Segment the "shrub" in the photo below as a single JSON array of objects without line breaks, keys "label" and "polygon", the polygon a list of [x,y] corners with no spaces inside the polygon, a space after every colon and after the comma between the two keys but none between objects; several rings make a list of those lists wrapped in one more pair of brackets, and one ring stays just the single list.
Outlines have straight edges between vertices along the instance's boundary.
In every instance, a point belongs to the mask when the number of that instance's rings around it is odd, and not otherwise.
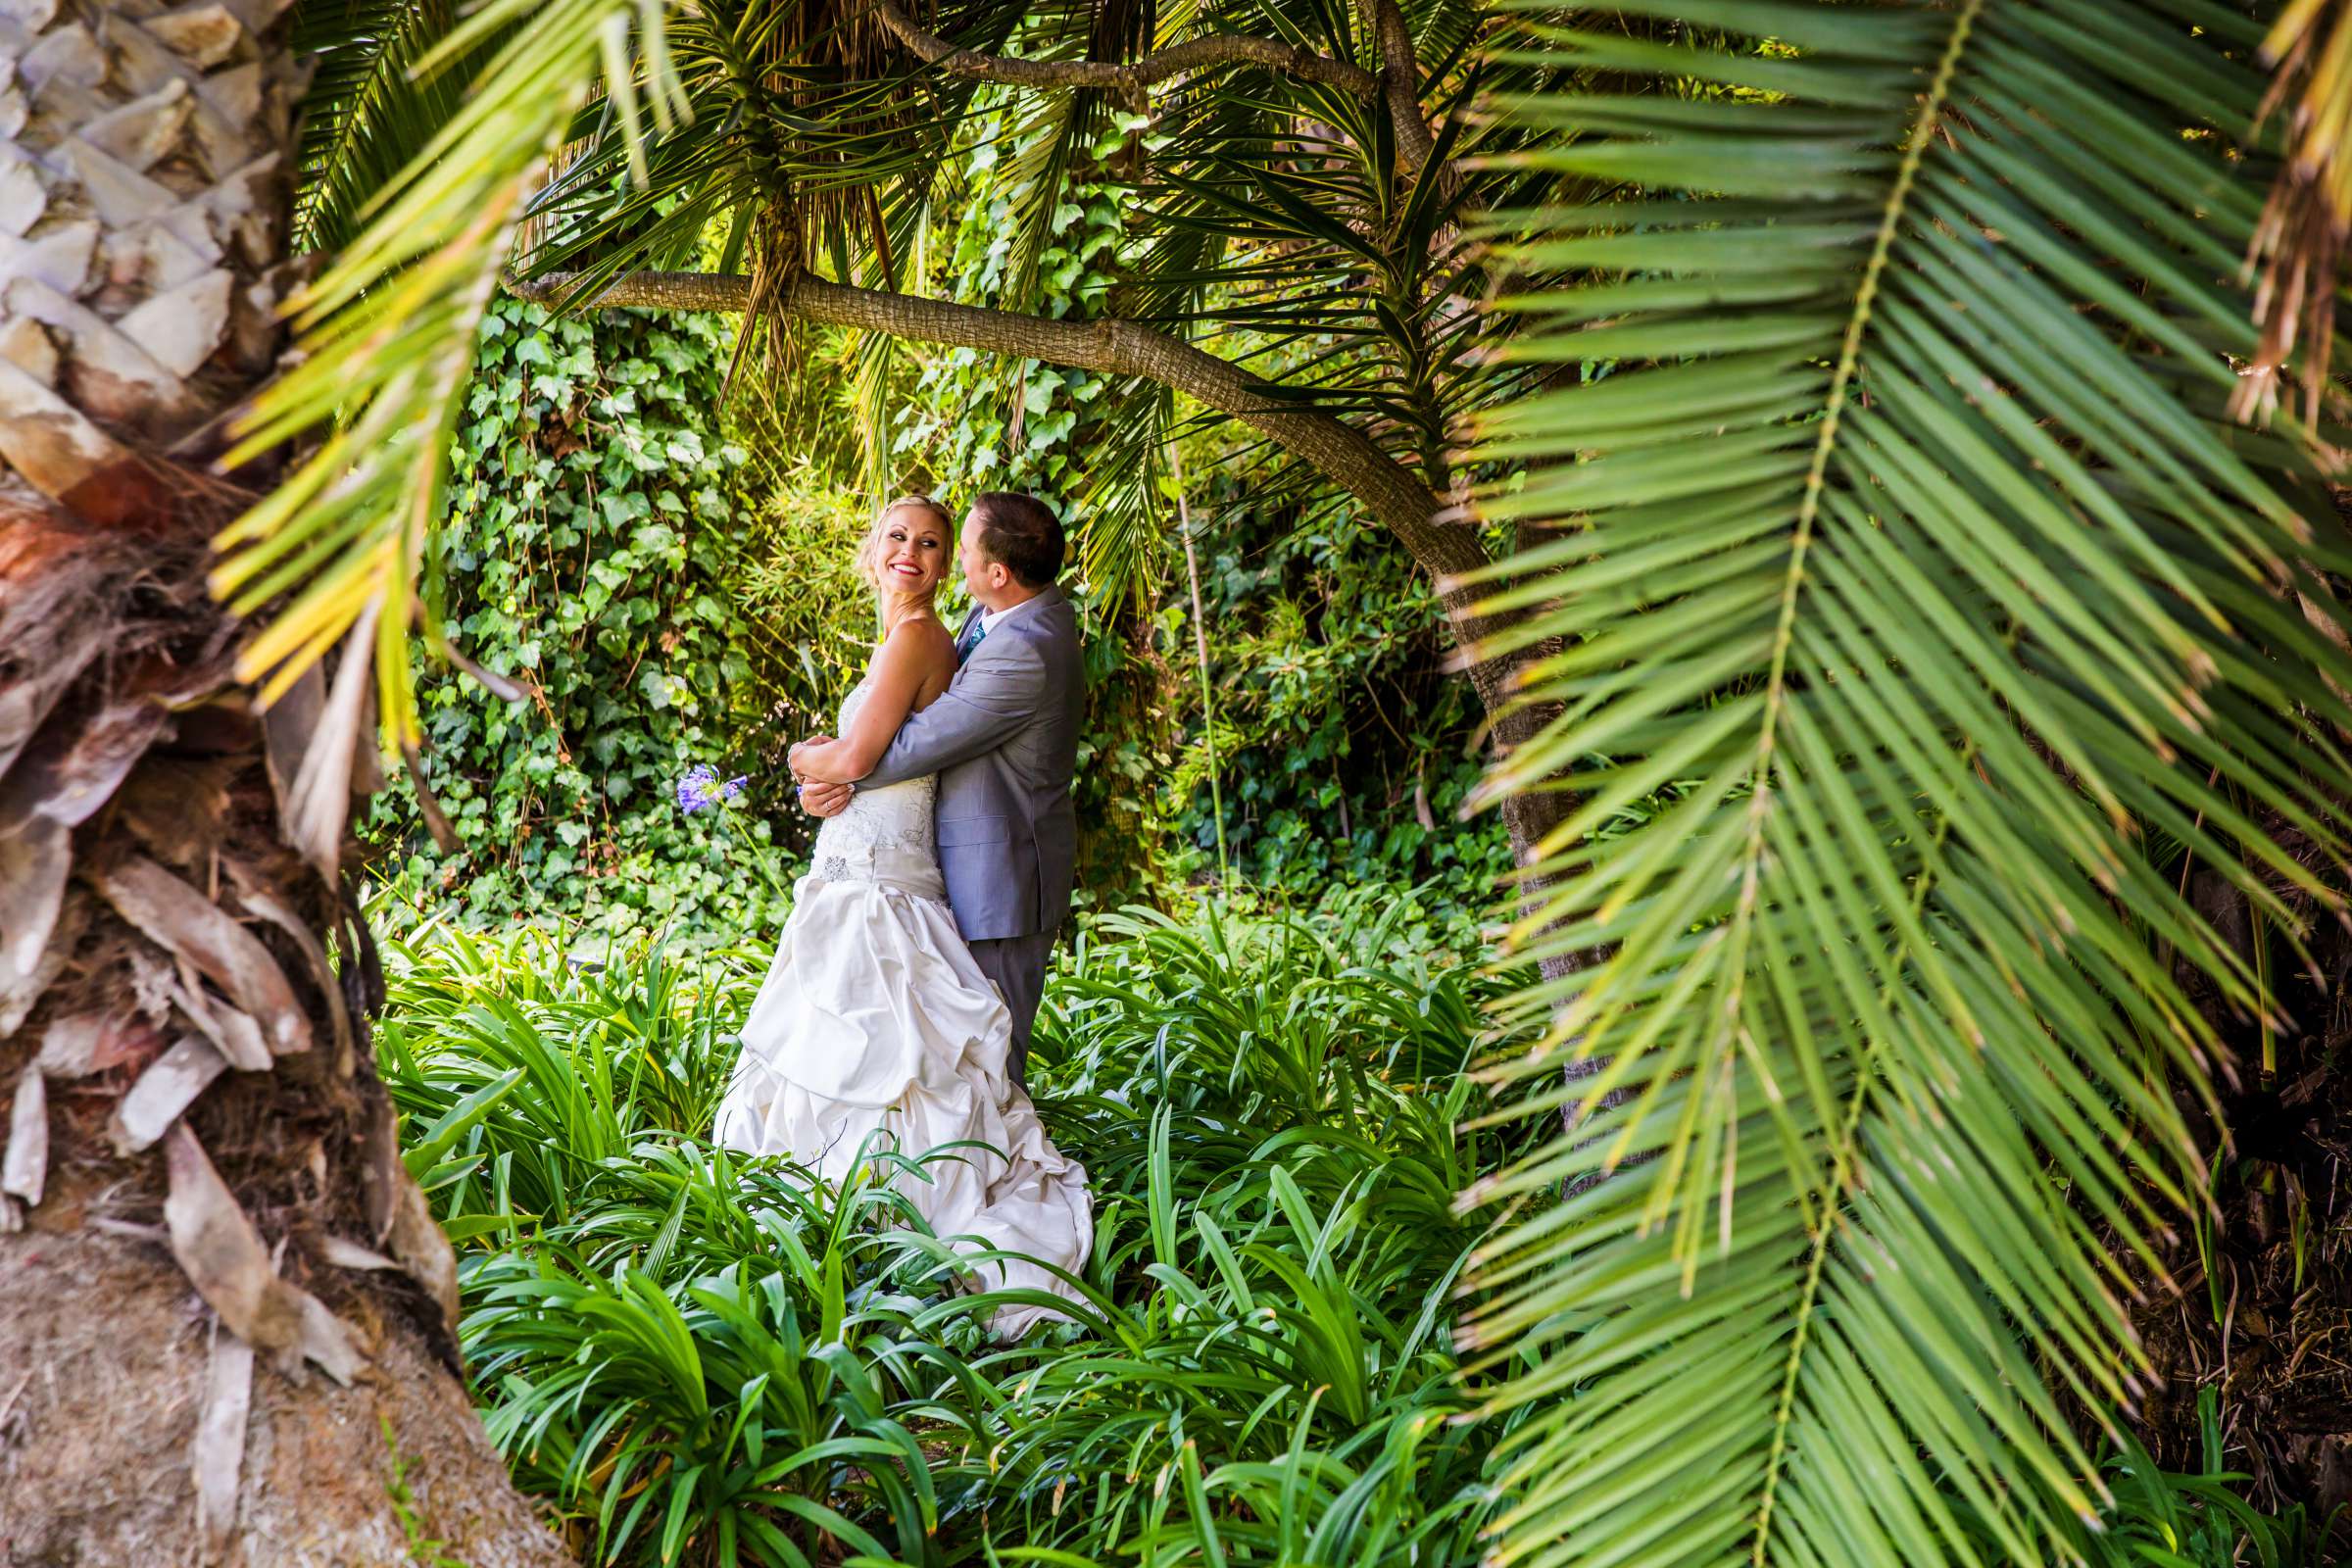
[{"label": "shrub", "polygon": [[[1465,1565],[1482,1559],[1515,1422],[1479,1417],[1499,1366],[1457,1356],[1452,1315],[1465,1263],[1485,1233],[1453,1204],[1456,1192],[1515,1154],[1476,1113],[1487,1107],[1464,1070],[1502,977],[1439,940],[1414,900],[1360,891],[1314,911],[1101,917],[1051,986],[1030,1069],[1054,1138],[1087,1165],[1096,1195],[1096,1244],[1073,1323],[1000,1347],[980,1331],[999,1296],[960,1294],[956,1259],[888,1187],[830,1188],[779,1159],[742,1160],[703,1141],[759,971],[758,955],[720,949],[685,957],[642,936],[593,958],[536,930],[488,939],[437,921],[386,945],[391,991],[379,1054],[406,1120],[407,1154],[463,1251],[464,1345],[488,1428],[525,1489],[548,1498],[587,1561],[633,1563],[974,1562]],[[2078,1548],[2092,1563],[2315,1563],[2318,1535],[2298,1516],[2265,1519],[2216,1475],[2168,1476],[2129,1446],[2111,1463],[2119,1506]]]},{"label": "shrub", "polygon": [[1107,1562],[1162,1557],[1185,1543],[1232,1561],[1466,1561],[1493,1500],[1485,1475],[1497,1432],[1458,1423],[1476,1389],[1456,1382],[1448,1295],[1478,1229],[1451,1212],[1452,1188],[1495,1152],[1458,1125],[1472,1099],[1462,1070],[1491,979],[1458,960],[1382,964],[1408,927],[1404,913],[1364,901],[1348,923],[1277,915],[1176,923],[1141,912],[1104,919],[1042,1016],[1032,1071],[1057,1140],[1090,1165],[1098,1235],[1079,1322],[1006,1348],[984,1342],[980,1321],[1000,1298],[958,1293],[954,1259],[884,1188],[836,1194],[778,1160],[742,1161],[702,1143],[755,975],[743,954],[680,957],[646,940],[613,950],[602,970],[535,932],[489,940],[438,922],[387,945],[392,992],[380,1049],[418,1171],[465,1253],[465,1346],[491,1431],[526,1487],[551,1497],[599,1560],[800,1562],[836,1547],[922,1564],[1029,1545]]},{"label": "shrub", "polygon": [[710,910],[713,924],[755,924],[784,884],[757,812],[680,814],[669,786],[694,761],[732,763],[765,709],[745,652],[749,627],[731,583],[735,474],[744,455],[725,440],[715,411],[731,331],[718,318],[624,312],[556,318],[532,304],[501,299],[487,316],[454,455],[452,518],[437,534],[433,588],[456,645],[491,672],[529,684],[528,701],[511,705],[429,657],[419,661],[424,777],[455,830],[455,853],[436,852],[406,780],[379,800],[370,833],[391,851],[389,871],[415,896],[446,889],[468,918],[491,920],[551,904],[615,931],[664,922],[683,910]]}]

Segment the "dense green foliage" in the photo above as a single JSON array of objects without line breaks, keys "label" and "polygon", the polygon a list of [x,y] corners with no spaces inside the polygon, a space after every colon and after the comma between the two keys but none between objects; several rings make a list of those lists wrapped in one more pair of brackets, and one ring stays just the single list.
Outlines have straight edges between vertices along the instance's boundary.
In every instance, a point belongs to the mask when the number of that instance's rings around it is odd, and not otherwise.
[{"label": "dense green foliage", "polygon": [[[437,922],[390,946],[393,995],[378,1049],[404,1121],[407,1157],[463,1252],[466,1350],[491,1435],[592,1562],[801,1565],[860,1551],[878,1562],[1203,1563],[1464,1565],[1479,1559],[1501,1499],[1497,1449],[1521,1418],[1483,1414],[1495,1385],[1454,1355],[1455,1300],[1485,1224],[1460,1212],[1453,1194],[1512,1156],[1523,1135],[1482,1128],[1465,1067],[1499,977],[1482,977],[1400,899],[1357,895],[1310,919],[1124,916],[1100,922],[1050,991],[1032,1068],[1054,1138],[1087,1166],[1097,1199],[1097,1242],[1079,1321],[998,1347],[978,1327],[993,1298],[957,1293],[945,1252],[885,1185],[836,1192],[774,1160],[742,1161],[703,1144],[760,956],[719,952],[691,962],[644,942],[585,962],[559,938],[529,928],[494,942]],[[2121,1501],[2107,1535],[2080,1541],[2090,1562],[2287,1567],[2319,1560],[2300,1514],[2271,1521],[2244,1507],[2221,1477],[2167,1477],[2130,1448],[2110,1462]]]},{"label": "dense green foliage", "polygon": [[525,700],[511,703],[452,669],[438,668],[420,684],[424,776],[457,837],[458,859],[428,855],[411,792],[395,791],[381,808],[411,853],[400,870],[413,889],[448,878],[457,906],[486,917],[551,905],[599,912],[622,927],[715,900],[748,916],[759,910],[773,876],[742,874],[770,829],[753,812],[688,818],[677,809],[671,784],[693,762],[736,763],[765,715],[734,526],[742,450],[729,441],[715,414],[731,327],[710,318],[615,312],[589,323],[510,299],[489,312],[458,436],[451,519],[437,535],[437,594],[451,640],[485,668],[526,686]]},{"label": "dense green foliage", "polygon": [[1455,1382],[1449,1298],[1481,1223],[1456,1214],[1452,1193],[1507,1152],[1465,1124],[1477,1095],[1461,1071],[1494,986],[1406,925],[1395,901],[1356,900],[1339,921],[1107,922],[1053,992],[1032,1063],[1056,1139],[1090,1170],[1098,1217],[1083,1321],[996,1348],[977,1330],[990,1298],[956,1294],[936,1247],[884,1187],[834,1194],[776,1161],[740,1162],[702,1144],[755,971],[737,955],[689,965],[641,945],[601,972],[575,970],[561,942],[525,932],[497,943],[437,925],[392,947],[393,995],[379,1043],[416,1169],[465,1254],[466,1347],[492,1431],[526,1487],[551,1497],[599,1560],[805,1562],[825,1533],[877,1556],[918,1564],[1054,1546],[1085,1561],[1466,1562],[1494,1501],[1489,1470],[1498,1426],[1461,1424],[1480,1384]]},{"label": "dense green foliage", "polygon": [[[1442,875],[1452,898],[1473,910],[1486,906],[1508,849],[1491,818],[1463,825],[1458,814],[1483,766],[1470,742],[1478,714],[1467,684],[1446,667],[1425,579],[1367,523],[1346,507],[1270,508],[1251,493],[1263,476],[1245,467],[1202,484],[1202,599],[1208,624],[1228,840],[1238,871],[1256,883],[1300,884],[1335,876],[1354,882]],[[1174,793],[1183,806],[1181,828],[1199,862],[1213,852],[1215,824],[1205,780],[1208,732],[1194,700]],[[1190,641],[1189,608],[1172,634]]]}]

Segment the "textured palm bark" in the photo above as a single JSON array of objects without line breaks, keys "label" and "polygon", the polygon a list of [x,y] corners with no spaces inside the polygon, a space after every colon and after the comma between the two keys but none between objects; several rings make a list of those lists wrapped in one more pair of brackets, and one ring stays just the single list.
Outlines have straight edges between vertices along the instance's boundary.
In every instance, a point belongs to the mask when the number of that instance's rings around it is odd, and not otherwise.
[{"label": "textured palm bark", "polygon": [[[393,1116],[368,1048],[373,957],[338,864],[348,799],[372,783],[360,682],[309,681],[265,716],[229,676],[239,627],[206,595],[207,540],[248,498],[206,470],[225,413],[271,368],[279,345],[294,69],[272,0],[74,9],[53,0],[0,0],[0,1561],[343,1563],[403,1561],[413,1523],[477,1567],[566,1562],[481,1436],[456,1368],[454,1258],[396,1155]],[[297,854],[282,831],[289,799],[334,805],[325,853]],[[403,1521],[387,1490],[395,1450],[416,1463],[416,1520]]]}]

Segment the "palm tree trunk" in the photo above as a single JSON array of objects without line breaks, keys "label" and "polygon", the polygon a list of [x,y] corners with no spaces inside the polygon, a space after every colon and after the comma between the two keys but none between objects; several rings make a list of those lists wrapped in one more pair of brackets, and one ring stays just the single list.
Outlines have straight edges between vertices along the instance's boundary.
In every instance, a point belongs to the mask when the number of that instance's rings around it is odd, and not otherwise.
[{"label": "palm tree trunk", "polygon": [[378,977],[339,858],[351,797],[370,785],[364,681],[312,679],[264,715],[228,675],[239,627],[207,597],[208,539],[246,497],[205,469],[227,412],[271,368],[278,346],[295,70],[271,0],[174,11],[11,0],[0,23],[0,108],[12,136],[0,172],[0,1557],[23,1563],[350,1563],[405,1561],[421,1536],[478,1568],[565,1562],[490,1449],[458,1374],[454,1258],[401,1163],[367,1030]]}]

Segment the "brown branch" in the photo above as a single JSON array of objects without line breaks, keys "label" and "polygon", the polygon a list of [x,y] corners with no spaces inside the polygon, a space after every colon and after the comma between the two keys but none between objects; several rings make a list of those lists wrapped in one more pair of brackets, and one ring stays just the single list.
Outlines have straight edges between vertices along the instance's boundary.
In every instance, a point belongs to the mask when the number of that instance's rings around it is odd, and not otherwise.
[{"label": "brown branch", "polygon": [[[810,321],[986,351],[1157,382],[1245,422],[1349,492],[1397,538],[1436,581],[1448,617],[1465,647],[1503,630],[1507,620],[1476,612],[1477,593],[1453,580],[1489,564],[1474,529],[1438,518],[1445,506],[1418,478],[1355,428],[1328,415],[1266,394],[1265,385],[1232,363],[1132,320],[1065,321],[838,284],[802,272],[778,285],[773,308]],[[609,281],[587,304],[743,312],[752,298],[752,279],[740,274],[631,272]],[[570,304],[583,276],[559,272],[508,284],[518,296],[541,303]],[[1508,701],[1498,661],[1470,670],[1490,708]]]},{"label": "brown branch", "polygon": [[1359,0],[1363,23],[1380,45],[1384,66],[1381,80],[1396,141],[1400,161],[1407,173],[1419,172],[1435,154],[1435,139],[1420,111],[1418,60],[1410,31],[1396,0]]},{"label": "brown branch", "polygon": [[876,0],[876,18],[908,51],[952,75],[1008,85],[1050,88],[1095,87],[1110,90],[1130,100],[1168,78],[1220,66],[1255,64],[1285,74],[1335,86],[1360,97],[1376,98],[1382,89],[1378,76],[1356,66],[1258,36],[1223,34],[1193,39],[1146,54],[1132,65],[1098,61],[1046,61],[988,55],[960,49],[918,25],[890,0]]},{"label": "brown branch", "polygon": [[586,275],[575,271],[556,271],[528,277],[509,275],[503,285],[517,298],[544,305],[570,308],[642,308],[741,314],[749,309],[754,288],[750,274],[674,271],[628,271],[610,280],[591,300],[574,301]]}]

